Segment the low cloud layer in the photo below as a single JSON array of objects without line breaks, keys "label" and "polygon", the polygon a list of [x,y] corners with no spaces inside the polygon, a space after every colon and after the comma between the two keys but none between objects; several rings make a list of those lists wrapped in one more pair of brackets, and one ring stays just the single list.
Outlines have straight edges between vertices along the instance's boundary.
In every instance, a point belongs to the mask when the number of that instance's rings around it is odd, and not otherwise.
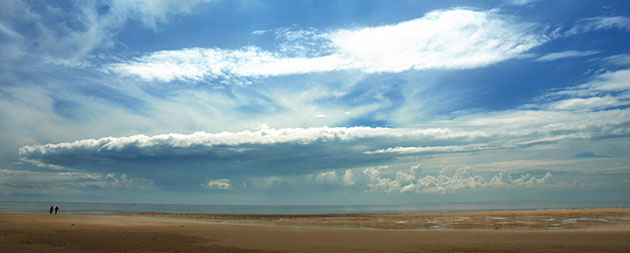
[{"label": "low cloud layer", "polygon": [[174,180],[172,174],[175,170],[179,178],[196,181],[220,189],[230,188],[229,183],[215,180],[221,178],[257,176],[304,175],[335,169],[347,169],[377,165],[387,165],[403,157],[468,152],[493,152],[499,150],[518,149],[564,141],[601,139],[613,137],[625,137],[630,135],[630,111],[626,108],[630,103],[627,93],[630,88],[629,69],[603,73],[589,82],[572,87],[550,91],[535,99],[542,102],[535,105],[525,105],[518,109],[464,117],[438,122],[441,127],[413,128],[335,127],[291,128],[274,129],[264,125],[253,131],[211,133],[199,132],[188,134],[139,135],[124,137],[108,137],[97,139],[88,139],[65,143],[25,146],[18,151],[22,159],[36,166],[57,169],[61,168],[78,169],[103,173],[124,173],[136,177],[143,177],[150,171],[155,173],[148,176],[151,180],[169,187],[182,187],[172,184]]},{"label": "low cloud layer", "polygon": [[369,168],[362,171],[362,174],[368,178],[368,186],[372,191],[397,192],[403,193],[408,192],[422,193],[426,192],[435,193],[449,193],[469,189],[493,187],[513,187],[532,186],[551,183],[552,177],[551,173],[547,172],[544,176],[537,178],[527,174],[521,176],[517,179],[512,179],[511,175],[503,171],[495,175],[489,180],[475,173],[474,170],[460,168],[451,176],[447,175],[443,170],[438,176],[430,175],[423,175],[420,166],[416,165],[407,170],[401,170],[396,172],[394,178],[381,175],[382,168]]},{"label": "low cloud layer", "polygon": [[139,178],[133,178],[125,174],[109,173],[73,172],[65,171],[61,172],[55,171],[36,171],[5,169],[0,169],[0,190],[5,195],[42,195],[77,192],[80,189],[92,188],[103,189],[154,189],[155,187],[150,180]]}]

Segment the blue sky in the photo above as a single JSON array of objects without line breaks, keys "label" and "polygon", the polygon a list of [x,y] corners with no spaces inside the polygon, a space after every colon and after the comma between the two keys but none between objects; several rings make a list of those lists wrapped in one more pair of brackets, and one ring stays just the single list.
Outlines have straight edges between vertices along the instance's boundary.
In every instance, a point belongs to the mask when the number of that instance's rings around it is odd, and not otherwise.
[{"label": "blue sky", "polygon": [[393,204],[464,201],[565,201],[628,200],[630,177],[630,4],[625,1],[230,1],[71,1],[49,2],[9,0],[0,5],[0,200],[34,200],[128,202],[256,204]]}]

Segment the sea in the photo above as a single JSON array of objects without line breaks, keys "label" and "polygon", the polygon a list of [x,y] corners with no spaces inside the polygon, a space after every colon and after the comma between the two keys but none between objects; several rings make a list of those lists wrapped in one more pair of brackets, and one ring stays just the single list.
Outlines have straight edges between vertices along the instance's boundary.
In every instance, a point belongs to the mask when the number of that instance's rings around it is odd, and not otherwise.
[{"label": "sea", "polygon": [[571,209],[629,208],[630,208],[630,201],[600,201],[578,202],[490,202],[468,203],[461,202],[451,203],[429,203],[398,205],[223,205],[201,204],[160,204],[138,203],[95,203],[73,202],[34,202],[0,201],[0,212],[40,212],[47,213],[51,205],[58,206],[62,212],[71,213],[99,213],[122,212],[143,212],[147,211],[155,212],[192,213],[227,214],[394,214],[417,213],[452,212],[499,211]]}]

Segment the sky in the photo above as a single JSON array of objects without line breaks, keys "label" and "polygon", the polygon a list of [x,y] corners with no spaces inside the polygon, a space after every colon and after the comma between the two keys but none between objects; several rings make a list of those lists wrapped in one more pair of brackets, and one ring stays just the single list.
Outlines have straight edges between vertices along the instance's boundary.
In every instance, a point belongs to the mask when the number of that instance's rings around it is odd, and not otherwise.
[{"label": "sky", "polygon": [[369,204],[390,205],[448,202],[523,202],[630,201],[630,25],[630,2],[623,0],[388,1],[196,0],[187,1],[157,0],[46,1],[0,0],[0,201],[71,201],[139,203],[235,204]]}]

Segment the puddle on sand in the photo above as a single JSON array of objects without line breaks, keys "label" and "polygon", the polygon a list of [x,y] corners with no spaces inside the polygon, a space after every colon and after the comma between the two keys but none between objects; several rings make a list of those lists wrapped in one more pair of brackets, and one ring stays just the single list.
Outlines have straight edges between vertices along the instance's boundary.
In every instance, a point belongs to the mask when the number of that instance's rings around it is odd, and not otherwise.
[{"label": "puddle on sand", "polygon": [[435,219],[429,218],[424,220],[426,221],[424,222],[431,223],[440,223],[440,220],[439,219]]},{"label": "puddle on sand", "polygon": [[518,224],[531,225],[535,224],[538,222],[526,221],[515,221],[513,222],[497,222],[494,224],[501,225]]},{"label": "puddle on sand", "polygon": [[491,216],[487,216],[487,219],[499,220],[503,220],[507,218],[505,217]]},{"label": "puddle on sand", "polygon": [[562,223],[567,224],[573,224],[577,223],[577,219],[573,218],[569,219],[564,219],[562,222]]},{"label": "puddle on sand", "polygon": [[608,220],[601,218],[568,218],[570,219],[565,219],[561,222],[567,224],[575,224],[579,221],[595,221],[604,222],[608,222]]},{"label": "puddle on sand", "polygon": [[458,217],[458,218],[453,220],[453,221],[458,222],[467,220],[471,220],[470,219],[469,217]]}]

